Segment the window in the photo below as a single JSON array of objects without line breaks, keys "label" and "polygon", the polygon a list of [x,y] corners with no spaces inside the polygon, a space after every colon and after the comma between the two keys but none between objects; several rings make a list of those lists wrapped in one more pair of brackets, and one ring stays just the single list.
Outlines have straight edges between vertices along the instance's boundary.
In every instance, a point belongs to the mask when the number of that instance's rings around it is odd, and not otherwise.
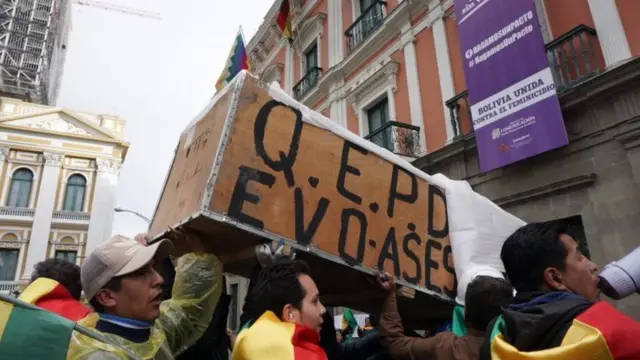
[{"label": "window", "polygon": [[19,253],[19,250],[15,249],[0,249],[0,281],[14,281],[16,273]]},{"label": "window", "polygon": [[374,0],[359,0],[360,10],[361,15],[366,10],[376,1]]},{"label": "window", "polygon": [[25,168],[21,168],[14,172],[11,180],[8,200],[6,205],[9,207],[18,207],[25,208],[29,206],[30,195],[34,176],[32,171]]},{"label": "window", "polygon": [[65,193],[63,210],[70,211],[79,212],[83,210],[83,207],[86,189],[86,179],[81,175],[76,174],[69,177],[66,187]]},{"label": "window", "polygon": [[229,325],[230,329],[234,331],[238,330],[238,292],[238,285],[238,283],[231,284],[231,290],[230,288],[231,301],[229,317]]},{"label": "window", "polygon": [[58,259],[65,260],[75,264],[76,263],[77,253],[76,251],[56,251],[55,254],[55,258]]},{"label": "window", "polygon": [[318,51],[317,42],[313,42],[315,43],[305,52],[306,68],[306,73],[308,73],[313,69],[318,66]]},{"label": "window", "polygon": [[379,132],[371,136],[369,140],[382,147],[389,149],[391,139],[390,133],[386,130],[380,130],[386,123],[390,121],[389,116],[388,98],[384,98],[367,110],[367,117],[369,132],[370,135],[379,130]]}]

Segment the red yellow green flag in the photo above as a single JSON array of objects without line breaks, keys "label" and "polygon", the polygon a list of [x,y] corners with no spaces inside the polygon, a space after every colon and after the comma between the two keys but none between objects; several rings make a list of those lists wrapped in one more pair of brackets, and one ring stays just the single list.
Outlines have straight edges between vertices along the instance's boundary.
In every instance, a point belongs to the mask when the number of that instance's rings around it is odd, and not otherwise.
[{"label": "red yellow green flag", "polygon": [[253,324],[239,333],[233,348],[232,360],[252,360],[256,359],[265,360],[327,360],[325,352],[319,345],[319,335],[316,330],[300,325],[281,321],[273,312],[267,311]]}]

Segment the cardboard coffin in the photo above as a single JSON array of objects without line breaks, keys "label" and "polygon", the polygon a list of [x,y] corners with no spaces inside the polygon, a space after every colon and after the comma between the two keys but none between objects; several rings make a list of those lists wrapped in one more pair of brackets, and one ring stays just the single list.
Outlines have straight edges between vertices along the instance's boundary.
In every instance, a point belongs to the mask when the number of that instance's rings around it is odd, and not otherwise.
[{"label": "cardboard coffin", "polygon": [[206,234],[212,248],[225,263],[225,271],[247,276],[255,262],[254,247],[266,241],[284,241],[296,249],[297,257],[308,262],[326,305],[343,306],[373,312],[378,310],[382,294],[373,280],[374,271],[381,268],[398,278],[399,283],[414,291],[412,297],[400,300],[401,312],[413,321],[418,322],[450,318],[456,287],[444,190],[418,177],[401,164],[379,155],[382,149],[360,138],[345,140],[344,131],[329,120],[287,97],[287,105],[274,98],[268,87],[246,73],[242,73],[218,95],[181,136],[149,233],[158,238],[170,227],[182,225]]}]

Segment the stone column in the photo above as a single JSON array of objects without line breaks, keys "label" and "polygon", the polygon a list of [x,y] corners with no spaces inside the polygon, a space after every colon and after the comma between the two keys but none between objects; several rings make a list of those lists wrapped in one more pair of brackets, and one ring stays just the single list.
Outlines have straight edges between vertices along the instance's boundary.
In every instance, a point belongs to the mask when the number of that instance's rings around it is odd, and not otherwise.
[{"label": "stone column", "polygon": [[292,95],[292,91],[294,84],[294,51],[291,44],[287,42],[286,46],[285,57],[285,86],[284,90],[290,95]]},{"label": "stone column", "polygon": [[63,154],[43,152],[44,166],[41,175],[33,224],[24,268],[24,272],[21,276],[22,280],[28,280],[36,263],[45,260],[47,256],[46,252],[50,237],[52,216],[54,211],[56,190],[58,184],[61,168],[60,166],[64,158]]},{"label": "stone column", "polygon": [[88,256],[93,249],[111,236],[118,181],[121,164],[120,160],[110,159],[100,159],[96,159],[97,169],[97,175],[94,190],[93,200],[91,208],[91,212],[85,256]]},{"label": "stone column", "polygon": [[447,143],[450,143],[455,135],[452,123],[451,115],[449,110],[444,103],[455,96],[455,89],[453,81],[452,69],[450,61],[445,25],[442,16],[438,16],[433,25],[433,33],[436,55],[436,60],[438,69],[439,81],[441,89],[442,99],[442,108],[444,112],[445,126],[447,138]]},{"label": "stone column", "polygon": [[[6,161],[5,161],[8,155],[9,155],[9,150],[11,149],[5,148],[0,148],[0,174],[2,174],[3,173]],[[8,177],[6,175],[5,177],[5,181],[8,181]]]},{"label": "stone column", "polygon": [[618,63],[631,57],[631,51],[627,39],[619,14],[615,0],[588,0],[589,5],[603,54],[606,66],[609,67]]},{"label": "stone column", "polygon": [[[401,28],[401,39],[403,47],[406,71],[405,71],[407,82],[410,117],[411,124],[420,128],[419,133],[420,149],[422,153],[427,153],[426,140],[426,136],[422,105],[422,101],[419,82],[417,59],[415,47],[415,39],[410,22],[406,22]],[[400,119],[393,119],[397,121]]]}]

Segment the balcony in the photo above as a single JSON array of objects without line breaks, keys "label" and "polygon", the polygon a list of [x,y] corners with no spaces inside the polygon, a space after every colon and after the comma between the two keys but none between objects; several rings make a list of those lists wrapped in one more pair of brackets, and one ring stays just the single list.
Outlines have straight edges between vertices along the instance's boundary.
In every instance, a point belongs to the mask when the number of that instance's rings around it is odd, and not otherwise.
[{"label": "balcony", "polygon": [[[584,25],[580,25],[545,45],[558,95],[562,94],[598,74],[604,69],[603,61],[601,56],[596,31]],[[454,131],[454,139],[465,134],[463,124],[471,124],[471,114],[466,89],[444,103],[449,110]]]},{"label": "balcony", "polygon": [[414,158],[419,157],[421,153],[419,127],[404,123],[392,121],[389,121],[363,138],[398,155]]},{"label": "balcony", "polygon": [[4,217],[9,218],[25,220],[32,220],[35,213],[35,209],[31,208],[6,207],[0,207],[0,217]]},{"label": "balcony", "polygon": [[307,73],[293,88],[293,95],[296,100],[300,100],[306,96],[309,92],[311,90],[317,85],[319,80],[322,75],[322,69],[318,67],[312,67]]},{"label": "balcony", "polygon": [[53,222],[63,223],[82,224],[88,224],[90,219],[90,213],[86,212],[59,211],[54,211],[52,218]]},{"label": "balcony", "polygon": [[384,1],[376,1],[366,9],[362,13],[345,32],[345,35],[347,39],[347,51],[350,53],[363,43],[370,35],[382,25],[384,21],[386,2]]},{"label": "balcony", "polygon": [[21,291],[27,284],[27,282],[21,281],[0,281],[0,293],[12,295],[15,291]]},{"label": "balcony", "polygon": [[564,92],[592,77],[600,73],[604,67],[601,58],[599,50],[599,45],[596,30],[584,25],[579,25],[556,39],[550,42],[545,46],[556,85],[557,92],[560,93]]}]

